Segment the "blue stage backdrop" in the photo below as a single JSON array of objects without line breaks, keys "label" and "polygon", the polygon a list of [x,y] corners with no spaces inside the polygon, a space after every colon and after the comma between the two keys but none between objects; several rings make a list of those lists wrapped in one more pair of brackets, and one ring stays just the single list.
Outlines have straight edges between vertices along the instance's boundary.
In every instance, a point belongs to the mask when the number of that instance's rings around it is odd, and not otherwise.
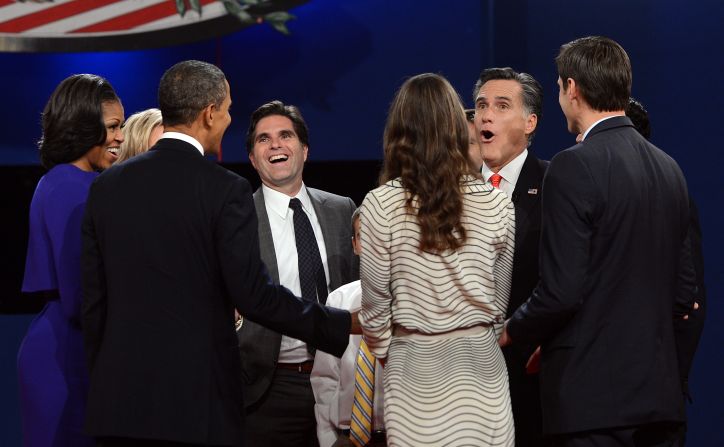
[{"label": "blue stage backdrop", "polygon": [[[423,72],[443,73],[458,90],[466,106],[472,106],[471,89],[481,68],[508,65],[536,76],[546,93],[543,116],[532,149],[544,159],[571,145],[574,137],[566,132],[564,118],[558,106],[554,58],[561,43],[595,33],[612,37],[626,48],[632,60],[634,75],[633,93],[649,110],[653,130],[652,141],[676,159],[687,176],[691,193],[699,205],[703,230],[709,303],[707,324],[690,380],[695,404],[687,406],[690,420],[689,446],[724,446],[724,386],[721,379],[724,375],[724,309],[721,302],[723,267],[721,258],[723,218],[720,204],[724,186],[718,124],[723,118],[724,91],[720,86],[724,68],[724,3],[720,0],[677,1],[671,0],[548,1],[506,0],[471,1],[373,0],[351,2],[312,0],[291,10],[298,19],[288,22],[290,37],[262,24],[222,37],[186,45],[141,51],[48,54],[0,53],[0,135],[0,165],[36,164],[40,113],[55,84],[72,73],[89,72],[105,76],[113,83],[123,101],[127,114],[156,105],[156,86],[163,71],[177,61],[193,58],[216,63],[226,72],[232,88],[232,123],[223,142],[223,162],[247,162],[243,145],[249,115],[258,105],[276,98],[300,107],[311,129],[310,162],[380,159],[382,134],[388,105],[404,78]],[[18,445],[16,409],[3,408],[5,427],[0,427],[0,445]],[[14,369],[0,372],[2,384],[14,393]]]}]

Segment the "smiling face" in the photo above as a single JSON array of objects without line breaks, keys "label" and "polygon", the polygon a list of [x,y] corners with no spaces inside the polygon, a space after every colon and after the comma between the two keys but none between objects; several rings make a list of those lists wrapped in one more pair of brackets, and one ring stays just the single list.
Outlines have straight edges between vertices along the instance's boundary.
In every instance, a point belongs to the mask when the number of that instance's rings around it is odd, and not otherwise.
[{"label": "smiling face", "polygon": [[528,137],[535,129],[537,122],[537,115],[528,113],[523,104],[521,85],[516,80],[491,80],[482,85],[476,99],[475,118],[475,126],[480,138],[481,149],[485,163],[493,172],[497,172],[525,150],[528,144]]},{"label": "smiling face", "polygon": [[85,158],[86,163],[81,168],[87,167],[88,170],[100,171],[109,168],[118,158],[118,153],[120,145],[124,139],[121,127],[124,120],[124,110],[120,102],[115,101],[111,102],[106,102],[102,103],[103,119],[106,131],[106,139],[104,143],[93,147],[81,158]]},{"label": "smiling face", "polygon": [[221,151],[221,145],[224,134],[231,122],[230,109],[232,102],[230,94],[230,87],[227,81],[225,81],[226,95],[220,106],[213,105],[211,111],[212,119],[209,123],[208,135],[205,140],[204,149],[207,154],[219,155]]},{"label": "smiling face", "polygon": [[303,168],[307,157],[308,147],[302,144],[290,119],[281,115],[272,115],[262,118],[257,124],[254,131],[253,147],[249,155],[249,159],[265,185],[293,197],[301,189]]}]

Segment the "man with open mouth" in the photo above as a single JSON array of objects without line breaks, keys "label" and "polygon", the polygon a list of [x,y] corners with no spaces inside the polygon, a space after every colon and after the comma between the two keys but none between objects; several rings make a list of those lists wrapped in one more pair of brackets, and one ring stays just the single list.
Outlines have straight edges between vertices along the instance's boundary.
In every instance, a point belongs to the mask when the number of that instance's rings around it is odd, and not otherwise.
[{"label": "man with open mouth", "polygon": [[[484,162],[481,172],[485,180],[509,195],[515,206],[516,218],[515,246],[511,292],[508,306],[507,319],[529,297],[537,282],[539,273],[538,256],[541,216],[541,193],[543,178],[549,162],[537,159],[529,150],[537,125],[542,113],[542,87],[530,74],[516,72],[510,68],[490,68],[483,71],[474,88],[475,112],[474,122],[480,138],[480,144]],[[535,346],[521,346],[513,345],[503,349],[509,374],[511,401],[515,424],[516,445],[534,447],[543,445],[542,435],[538,375],[528,373],[526,366]]]}]

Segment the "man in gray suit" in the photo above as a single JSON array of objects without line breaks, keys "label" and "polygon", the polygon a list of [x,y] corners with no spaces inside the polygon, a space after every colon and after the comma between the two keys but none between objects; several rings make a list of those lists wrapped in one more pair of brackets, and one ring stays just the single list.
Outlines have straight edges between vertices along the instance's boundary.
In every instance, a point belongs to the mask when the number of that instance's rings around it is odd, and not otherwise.
[{"label": "man in gray suit", "polygon": [[[358,278],[359,266],[350,244],[352,235],[349,223],[356,207],[354,202],[349,198],[306,187],[302,177],[309,146],[307,127],[297,107],[274,101],[263,105],[252,114],[246,142],[249,158],[263,184],[253,195],[258,219],[261,256],[275,282],[284,286],[303,298],[324,303],[328,292]],[[246,417],[245,446],[317,446],[314,398],[309,378],[314,358],[314,347],[246,320],[238,331],[242,363]]]}]

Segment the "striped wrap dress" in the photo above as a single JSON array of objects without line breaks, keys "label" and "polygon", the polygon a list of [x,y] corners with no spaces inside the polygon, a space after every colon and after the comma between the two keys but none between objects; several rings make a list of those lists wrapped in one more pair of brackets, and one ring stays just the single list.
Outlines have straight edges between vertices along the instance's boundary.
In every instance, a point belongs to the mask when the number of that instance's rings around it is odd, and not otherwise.
[{"label": "striped wrap dress", "polygon": [[384,406],[388,446],[514,446],[514,430],[505,362],[497,341],[506,312],[512,272],[515,226],[514,206],[504,193],[471,176],[462,183],[464,202],[462,221],[467,233],[467,242],[458,250],[435,254],[419,251],[420,228],[415,213],[409,213],[405,208],[406,191],[398,179],[392,180],[368,193],[362,205],[361,218],[361,264],[362,308],[359,315],[371,351],[377,358],[387,358],[384,376],[385,399]]}]

